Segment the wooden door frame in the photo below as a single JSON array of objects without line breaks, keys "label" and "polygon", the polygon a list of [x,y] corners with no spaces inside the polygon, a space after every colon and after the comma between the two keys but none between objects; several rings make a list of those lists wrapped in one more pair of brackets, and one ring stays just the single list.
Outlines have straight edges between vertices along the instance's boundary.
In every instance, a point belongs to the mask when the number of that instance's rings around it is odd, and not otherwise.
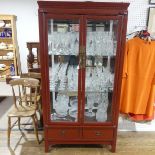
[{"label": "wooden door frame", "polygon": [[81,69],[79,69],[78,74],[78,120],[80,121],[76,122],[53,122],[50,120],[51,110],[51,105],[49,85],[49,68],[48,63],[49,65],[48,54],[48,20],[51,19],[56,19],[65,20],[63,19],[70,20],[79,20],[80,29],[79,32],[79,42],[80,40],[79,46],[79,50],[81,45],[82,47],[82,37],[83,39],[82,30],[82,16],[76,15],[63,15],[51,14],[47,14],[45,13],[44,17],[40,18],[43,20],[44,20],[42,27],[40,31],[42,37],[44,34],[44,40],[40,42],[43,43],[41,47],[45,47],[41,49],[41,51],[45,51],[40,53],[41,57],[44,57],[44,59],[41,59],[41,66],[42,80],[44,80],[46,81],[42,83],[42,91],[45,92],[41,94],[43,94],[43,99],[46,99],[42,102],[44,103],[43,110],[44,118],[44,122],[46,122],[46,125],[54,124],[59,125],[74,124],[76,125],[81,123],[81,118],[80,120],[81,114],[80,116],[81,106]]},{"label": "wooden door frame", "polygon": [[[103,125],[110,125],[116,126],[117,122],[117,120],[120,98],[120,89],[119,85],[121,85],[121,74],[122,59],[121,52],[123,53],[121,41],[120,41],[123,34],[123,15],[113,16],[99,16],[85,15],[83,21],[84,25],[84,29],[83,31],[84,35],[83,42],[83,46],[86,48],[87,24],[87,20],[92,20],[96,21],[101,20],[118,20],[117,33],[117,44],[115,64],[114,79],[114,83],[112,99],[112,109],[111,107],[112,121],[110,122],[100,122],[94,123],[84,122],[85,101],[85,72],[86,72],[85,68],[83,68],[82,73],[82,105],[82,110],[83,115],[82,119],[83,125]],[[85,60],[86,58],[86,53],[85,54]],[[84,51],[86,52],[86,50]]]}]

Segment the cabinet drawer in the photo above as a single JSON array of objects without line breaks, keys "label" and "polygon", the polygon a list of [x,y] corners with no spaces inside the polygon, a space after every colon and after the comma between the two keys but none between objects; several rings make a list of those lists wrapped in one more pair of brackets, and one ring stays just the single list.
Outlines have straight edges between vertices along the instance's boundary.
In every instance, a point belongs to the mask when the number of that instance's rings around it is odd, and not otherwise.
[{"label": "cabinet drawer", "polygon": [[104,129],[96,128],[94,129],[84,129],[83,132],[83,137],[87,139],[97,139],[108,140],[112,140],[113,138],[113,129]]},{"label": "cabinet drawer", "polygon": [[58,128],[54,128],[56,129],[51,129],[47,131],[47,138],[50,139],[65,139],[63,140],[68,139],[72,139],[75,138],[73,139],[80,138],[80,129],[72,129],[64,128],[62,129]]}]

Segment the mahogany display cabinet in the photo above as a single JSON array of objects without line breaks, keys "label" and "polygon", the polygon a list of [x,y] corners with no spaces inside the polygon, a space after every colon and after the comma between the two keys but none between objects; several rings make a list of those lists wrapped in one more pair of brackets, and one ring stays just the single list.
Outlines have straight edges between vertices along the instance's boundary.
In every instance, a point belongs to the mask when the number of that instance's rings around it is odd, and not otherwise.
[{"label": "mahogany display cabinet", "polygon": [[45,151],[48,152],[50,146],[57,144],[104,144],[111,145],[111,151],[115,153],[116,147],[117,129],[119,110],[120,95],[122,71],[124,52],[124,47],[126,38],[127,14],[128,3],[86,2],[67,2],[45,1],[38,1],[39,9],[39,21],[40,43],[40,49],[42,84],[42,97],[43,111],[44,127]]}]

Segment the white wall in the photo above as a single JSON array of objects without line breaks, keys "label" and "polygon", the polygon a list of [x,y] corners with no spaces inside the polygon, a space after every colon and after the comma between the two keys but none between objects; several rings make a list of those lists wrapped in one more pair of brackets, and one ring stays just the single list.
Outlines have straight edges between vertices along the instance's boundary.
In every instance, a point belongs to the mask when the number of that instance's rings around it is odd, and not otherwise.
[{"label": "white wall", "polygon": [[[21,58],[22,72],[27,72],[27,57],[28,51],[26,47],[26,42],[33,41],[39,41],[38,19],[38,15],[37,8],[38,10],[37,0],[0,0],[0,14],[13,14],[17,16],[17,37],[19,46],[19,50]],[[103,1],[116,2],[130,2],[129,10],[128,27],[128,33],[132,32],[138,29],[139,30],[145,28],[147,23],[148,11],[149,6],[148,3],[149,0],[92,0],[95,1],[100,1],[105,2]],[[143,131],[155,131],[155,121],[145,124],[141,124],[128,121],[121,118],[120,117],[119,124],[119,129],[122,130]],[[76,0],[79,1],[86,1],[84,0]]]}]

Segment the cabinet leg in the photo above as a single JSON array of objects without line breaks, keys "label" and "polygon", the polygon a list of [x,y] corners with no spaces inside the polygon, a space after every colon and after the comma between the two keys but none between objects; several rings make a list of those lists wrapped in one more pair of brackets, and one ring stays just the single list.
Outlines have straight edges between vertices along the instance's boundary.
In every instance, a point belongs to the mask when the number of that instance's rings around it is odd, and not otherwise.
[{"label": "cabinet leg", "polygon": [[116,143],[114,141],[111,145],[111,152],[115,153],[116,151]]},{"label": "cabinet leg", "polygon": [[49,146],[45,146],[45,153],[48,153],[49,149]]},{"label": "cabinet leg", "polygon": [[49,152],[49,145],[47,141],[45,139],[45,151],[46,153]]}]

